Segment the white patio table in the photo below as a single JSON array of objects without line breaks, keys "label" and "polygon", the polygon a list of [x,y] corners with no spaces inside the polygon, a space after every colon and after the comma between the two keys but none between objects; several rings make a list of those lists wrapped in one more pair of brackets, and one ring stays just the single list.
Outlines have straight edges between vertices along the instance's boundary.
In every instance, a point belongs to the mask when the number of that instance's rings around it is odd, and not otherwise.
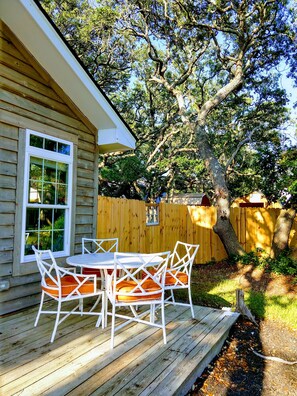
[{"label": "white patio table", "polygon": [[[93,269],[106,270],[114,269],[114,252],[107,252],[105,253],[98,253],[82,254],[71,256],[66,259],[67,264],[77,267]],[[120,260],[124,263],[127,263],[132,269],[143,263],[139,259],[131,253],[131,257],[126,257]],[[156,255],[156,259],[152,261],[152,264],[158,264],[158,259]],[[142,257],[145,261],[146,254],[141,254]]]},{"label": "white patio table", "polygon": [[[100,270],[103,288],[104,288],[105,278],[107,275],[107,270],[114,270],[114,252],[107,252],[105,253],[99,253],[81,254],[70,256],[66,259],[67,264],[77,267],[81,268],[86,268]],[[131,268],[134,268],[142,264],[142,263],[137,256],[133,256],[133,253],[131,253],[131,257],[126,257],[120,260],[124,263],[128,263]],[[159,264],[158,256],[156,256],[152,262],[152,264]],[[105,312],[105,325],[107,318],[107,299],[105,299],[106,303]],[[141,254],[144,261],[147,254]]]},{"label": "white patio table", "polygon": [[114,267],[114,253],[110,252],[106,252],[108,253],[100,253],[80,254],[68,257],[66,260],[67,264],[71,265],[72,266],[83,268],[96,269],[102,270],[113,269]]}]

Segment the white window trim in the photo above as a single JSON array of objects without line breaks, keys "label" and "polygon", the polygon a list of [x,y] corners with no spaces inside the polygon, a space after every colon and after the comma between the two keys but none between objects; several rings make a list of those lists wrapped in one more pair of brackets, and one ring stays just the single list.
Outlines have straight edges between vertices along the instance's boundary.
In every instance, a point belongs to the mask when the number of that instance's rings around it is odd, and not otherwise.
[{"label": "white window trim", "polygon": [[[146,204],[145,208],[146,212],[146,226],[155,226],[160,224],[160,208],[159,204]],[[155,212],[156,221],[152,221],[148,220],[148,217],[147,212],[148,208],[153,208],[153,209],[156,213]]]},{"label": "white window trim", "polygon": [[[73,143],[56,137],[35,131],[30,129],[26,129],[26,142],[25,155],[24,178],[24,188],[23,201],[22,222],[21,245],[21,263],[31,262],[35,259],[34,255],[29,255],[25,256],[24,252],[25,240],[26,218],[27,207],[41,207],[37,204],[32,204],[28,205],[28,194],[29,172],[30,157],[35,156],[39,158],[51,160],[68,164],[69,166],[68,178],[67,205],[47,205],[47,208],[60,208],[66,210],[65,223],[65,235],[64,233],[65,240],[64,244],[65,248],[64,251],[57,252],[53,252],[54,257],[64,257],[70,255],[71,224],[72,212],[73,170]],[[35,147],[30,146],[30,136],[31,134],[62,143],[66,144],[70,146],[70,155],[63,154],[49,151]]]}]

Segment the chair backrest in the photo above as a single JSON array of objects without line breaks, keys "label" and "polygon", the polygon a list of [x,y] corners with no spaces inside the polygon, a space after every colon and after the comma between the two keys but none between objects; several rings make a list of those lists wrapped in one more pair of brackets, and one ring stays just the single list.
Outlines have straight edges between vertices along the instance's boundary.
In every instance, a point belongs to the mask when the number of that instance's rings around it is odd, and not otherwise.
[{"label": "chair backrest", "polygon": [[96,291],[96,275],[86,275],[76,274],[76,272],[71,269],[65,268],[58,266],[53,255],[51,250],[38,250],[33,246],[32,246],[36,259],[38,268],[41,275],[41,286],[43,291],[48,295],[54,298],[63,298],[65,302],[66,300],[77,299],[89,295],[93,295]]},{"label": "chair backrest", "polygon": [[86,238],[82,238],[82,254],[98,253],[113,252],[117,252],[118,250],[118,238],[96,239]]},{"label": "chair backrest", "polygon": [[60,276],[59,268],[57,265],[54,257],[51,250],[38,250],[32,245],[33,252],[34,251],[37,264],[39,271],[41,275],[41,287],[49,289],[54,292],[59,293],[61,283]]},{"label": "chair backrest", "polygon": [[127,253],[115,253],[115,259],[114,270],[107,278],[106,286],[108,295],[114,300],[128,303],[132,301],[157,300],[161,300],[163,297],[166,271],[170,255],[170,252],[162,252],[158,253],[149,254]]},{"label": "chair backrest", "polygon": [[179,241],[177,241],[173,252],[170,257],[170,269],[174,269],[176,271],[186,272],[187,276],[191,274],[192,266],[194,262],[195,257],[200,246],[200,245],[189,244]]}]

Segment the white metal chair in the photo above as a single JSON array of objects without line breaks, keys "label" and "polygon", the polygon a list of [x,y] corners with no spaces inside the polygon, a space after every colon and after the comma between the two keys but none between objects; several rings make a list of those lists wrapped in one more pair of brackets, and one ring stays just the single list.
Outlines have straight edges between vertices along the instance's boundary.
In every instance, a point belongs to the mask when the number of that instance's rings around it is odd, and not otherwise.
[{"label": "white metal chair", "polygon": [[[41,286],[42,292],[39,310],[35,322],[34,326],[36,326],[39,320],[41,314],[55,314],[56,318],[54,327],[51,338],[52,343],[55,337],[58,326],[71,314],[84,315],[92,315],[98,317],[96,328],[102,323],[102,328],[105,328],[105,319],[104,312],[105,300],[104,291],[98,290],[97,285],[96,275],[84,275],[75,273],[75,269],[63,268],[57,265],[51,250],[38,250],[32,246],[36,259],[38,268],[41,275]],[[97,296],[102,296],[102,307],[100,312],[94,312],[93,309],[97,303],[97,299],[93,307],[88,311],[84,311],[82,301],[85,298]],[[42,310],[45,295],[57,301],[58,305],[57,310]],[[74,300],[78,301],[78,304],[73,308],[69,310],[62,310],[62,303],[70,302]]]},{"label": "white metal chair", "polygon": [[[196,245],[180,242],[182,241],[177,241],[173,252],[170,257],[169,264],[169,268],[167,268],[165,282],[165,290],[170,291],[170,296],[164,302],[177,305],[189,306],[191,309],[192,317],[195,318],[192,300],[191,291],[191,278],[192,268],[194,261],[196,255],[200,245]],[[188,295],[189,303],[176,302],[174,295],[174,291],[179,289],[188,289]]]},{"label": "white metal chair", "polygon": [[89,238],[82,238],[82,252],[83,254],[88,253],[86,254],[95,253],[116,252],[118,251],[118,238],[93,239]]},{"label": "white metal chair", "polygon": [[[115,332],[133,321],[156,327],[161,328],[163,332],[163,340],[166,345],[166,335],[164,305],[164,288],[166,268],[167,269],[170,252],[164,252],[160,253],[147,254],[129,253],[115,253],[115,260],[114,269],[111,274],[107,274],[106,281],[106,289],[107,297],[110,302],[112,307],[112,311],[106,313],[112,316],[111,335],[111,348],[114,348],[114,340]],[[161,306],[161,323],[155,323],[155,309],[156,305]],[[127,314],[116,313],[117,307],[126,307],[130,309]],[[137,308],[143,305],[151,307],[144,312],[138,312]],[[124,322],[115,327],[115,318],[124,319]],[[149,319],[145,318],[149,313]],[[155,268],[155,272],[151,270]]]},{"label": "white metal chair", "polygon": [[[82,254],[100,253],[113,252],[117,252],[118,250],[118,238],[95,239],[87,238],[82,238]],[[102,281],[104,278],[103,274],[100,269],[83,268],[82,273],[87,275],[90,274],[95,274],[97,277],[97,279]]]}]

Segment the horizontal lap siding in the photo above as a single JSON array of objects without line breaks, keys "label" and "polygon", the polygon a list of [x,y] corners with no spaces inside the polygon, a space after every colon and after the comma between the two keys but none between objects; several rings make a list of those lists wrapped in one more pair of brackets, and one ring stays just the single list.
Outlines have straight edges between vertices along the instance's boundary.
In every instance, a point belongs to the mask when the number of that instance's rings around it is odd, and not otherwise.
[{"label": "horizontal lap siding", "polygon": [[0,123],[0,128],[1,140],[0,144],[1,148],[0,153],[0,277],[12,275],[12,265],[14,241],[15,227],[16,194],[17,161],[18,141],[18,128],[8,125]]},{"label": "horizontal lap siding", "polygon": [[73,189],[76,193],[74,252],[81,251],[81,236],[93,236],[95,219],[94,212],[97,202],[97,194],[94,187],[94,176],[96,168],[96,135],[94,130],[89,129],[89,125],[83,123],[68,105],[68,99],[55,92],[56,85],[46,73],[27,52],[4,24],[0,24],[0,76],[1,94],[0,108],[1,114],[0,135],[0,239],[0,276],[10,281],[11,289],[0,294],[1,309],[2,313],[8,312],[28,306],[38,302],[40,286],[38,278],[28,275],[17,277],[12,277],[13,266],[14,238],[17,226],[15,222],[17,177],[24,177],[17,174],[17,167],[18,151],[23,149],[19,144],[19,134],[23,132],[18,128],[29,128],[74,142],[77,146],[77,157],[75,161],[77,179]]}]

